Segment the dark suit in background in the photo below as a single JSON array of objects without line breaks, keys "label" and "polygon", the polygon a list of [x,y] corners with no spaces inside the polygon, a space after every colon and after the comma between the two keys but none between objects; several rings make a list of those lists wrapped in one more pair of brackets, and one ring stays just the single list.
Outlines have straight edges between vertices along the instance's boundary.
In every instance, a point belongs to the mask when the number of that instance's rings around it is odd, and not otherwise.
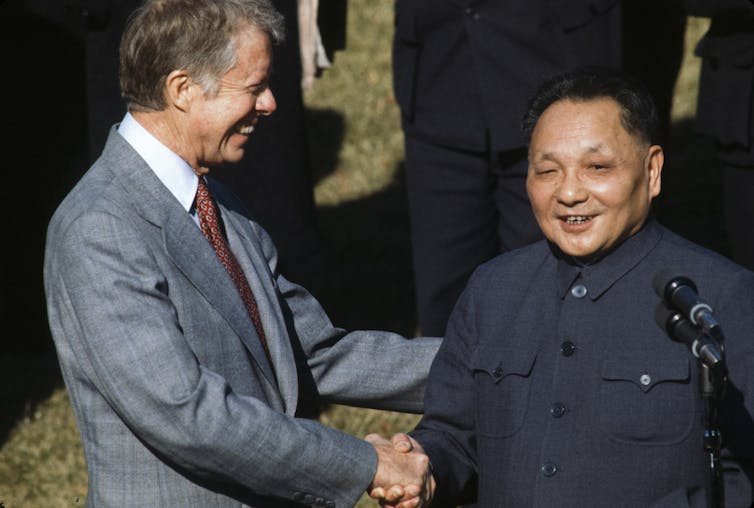
[{"label": "dark suit in background", "polygon": [[621,62],[621,10],[618,0],[519,0],[502,2],[491,0],[397,0],[393,66],[395,95],[400,106],[405,137],[407,188],[410,210],[419,325],[423,334],[443,335],[449,313],[473,268],[497,254],[532,242],[541,237],[531,212],[525,190],[527,164],[525,144],[520,131],[520,120],[529,97],[544,78],[570,68],[593,64],[619,67]]},{"label": "dark suit in background", "polygon": [[702,0],[687,0],[688,14],[711,17],[710,28],[696,48],[696,54],[703,59],[700,78],[696,124],[697,131],[714,139],[718,147],[718,157],[724,171],[724,185],[723,198],[725,223],[731,257],[739,263],[754,270],[754,235],[751,230],[751,219],[754,215],[754,4],[747,0],[722,0],[713,2]]},{"label": "dark suit in background", "polygon": [[646,84],[653,96],[659,115],[659,133],[658,141],[664,145],[669,142],[672,105],[675,85],[683,58],[687,14],[679,0],[624,0],[622,4],[623,14],[623,70],[636,76]]}]

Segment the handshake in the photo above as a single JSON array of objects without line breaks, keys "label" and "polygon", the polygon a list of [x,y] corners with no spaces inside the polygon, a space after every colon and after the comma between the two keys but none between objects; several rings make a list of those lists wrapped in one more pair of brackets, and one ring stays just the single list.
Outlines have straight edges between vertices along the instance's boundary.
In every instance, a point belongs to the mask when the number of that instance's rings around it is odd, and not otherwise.
[{"label": "handshake", "polygon": [[435,481],[432,474],[428,457],[419,443],[409,436],[403,433],[394,435],[390,441],[376,434],[367,435],[365,440],[373,445],[378,455],[378,464],[374,479],[368,489],[368,494],[373,498],[379,500],[380,505],[386,508],[406,508],[425,507],[430,504],[435,490]]}]

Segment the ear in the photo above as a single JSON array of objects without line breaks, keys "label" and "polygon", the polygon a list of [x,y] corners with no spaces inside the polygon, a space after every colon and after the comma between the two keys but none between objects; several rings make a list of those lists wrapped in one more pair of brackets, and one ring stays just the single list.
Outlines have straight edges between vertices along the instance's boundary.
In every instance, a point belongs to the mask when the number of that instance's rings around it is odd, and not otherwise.
[{"label": "ear", "polygon": [[167,105],[174,107],[182,111],[187,111],[190,107],[195,91],[196,85],[191,79],[187,71],[182,69],[180,70],[175,70],[168,74],[165,80],[165,93]]},{"label": "ear", "polygon": [[660,194],[661,188],[661,174],[664,162],[664,153],[662,147],[658,145],[653,145],[649,147],[645,167],[648,174],[648,179],[650,195],[651,198],[655,198]]}]

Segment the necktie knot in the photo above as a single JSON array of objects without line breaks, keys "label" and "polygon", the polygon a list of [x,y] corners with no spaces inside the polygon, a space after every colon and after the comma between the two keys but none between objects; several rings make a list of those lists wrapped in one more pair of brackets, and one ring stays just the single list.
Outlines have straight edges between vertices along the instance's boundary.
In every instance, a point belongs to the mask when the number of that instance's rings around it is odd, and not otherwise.
[{"label": "necktie knot", "polygon": [[203,233],[217,251],[216,243],[219,237],[222,233],[215,205],[204,180],[201,176],[198,180],[198,185],[195,200],[195,205],[200,227]]}]

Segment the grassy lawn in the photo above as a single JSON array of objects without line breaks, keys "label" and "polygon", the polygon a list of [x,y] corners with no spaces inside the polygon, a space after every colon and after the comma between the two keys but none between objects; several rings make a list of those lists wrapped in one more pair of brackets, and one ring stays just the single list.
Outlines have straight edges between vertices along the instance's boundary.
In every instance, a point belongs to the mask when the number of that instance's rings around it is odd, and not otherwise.
[{"label": "grassy lawn", "polygon": [[[315,194],[324,249],[324,276],[315,291],[337,325],[347,328],[373,328],[393,330],[410,336],[415,333],[407,216],[402,177],[402,141],[398,111],[391,90],[390,51],[392,32],[392,1],[352,0],[349,4],[347,49],[336,54],[334,63],[305,95],[316,181]],[[12,414],[22,416],[5,422],[0,434],[0,507],[36,507],[83,506],[86,496],[86,474],[81,445],[65,391],[58,380],[54,360],[29,356],[3,357],[0,366],[5,384],[0,389],[4,406],[17,393],[31,394],[26,400],[15,400]],[[707,188],[710,178],[703,165],[710,161],[709,146],[689,141],[692,137],[688,124],[694,110],[698,61],[689,56],[684,64],[677,88],[674,116],[678,128],[670,154],[675,166],[691,172],[692,178],[668,176],[671,195],[663,206],[667,222],[692,238],[715,248],[721,245],[719,230],[712,227],[708,236],[693,238],[693,231],[684,231],[693,199],[682,197]],[[322,422],[360,437],[372,431],[387,435],[412,428],[418,418],[412,415],[332,406],[322,415]],[[689,24],[687,48],[691,48],[704,30],[705,21],[693,18]],[[709,209],[695,211],[706,221],[714,220],[718,211],[713,203]],[[358,506],[377,506],[364,498]],[[343,126],[340,130],[327,129],[334,122]]]}]

